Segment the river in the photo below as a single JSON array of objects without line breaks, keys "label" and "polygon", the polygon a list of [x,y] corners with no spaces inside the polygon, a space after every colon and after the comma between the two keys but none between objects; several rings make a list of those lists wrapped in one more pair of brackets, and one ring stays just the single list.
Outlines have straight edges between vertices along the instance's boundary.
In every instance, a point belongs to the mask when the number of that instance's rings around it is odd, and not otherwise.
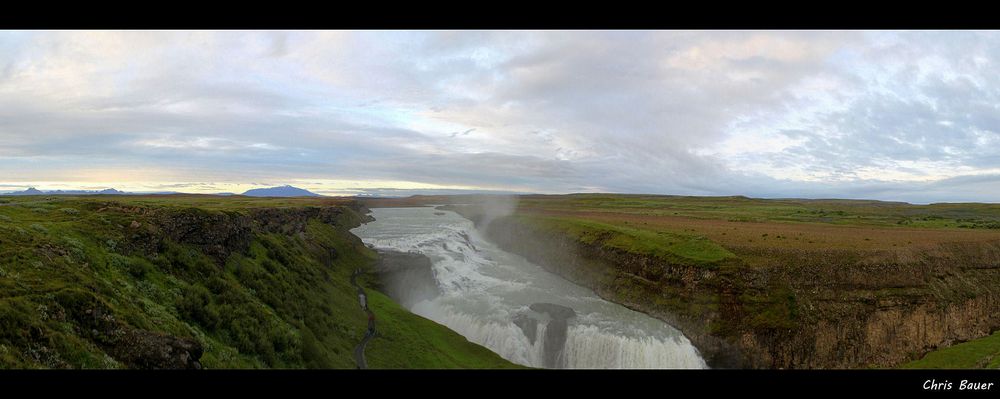
[{"label": "river", "polygon": [[480,236],[470,221],[453,212],[436,210],[432,207],[374,208],[372,214],[376,220],[351,230],[368,245],[378,249],[421,253],[429,258],[439,296],[413,302],[409,307],[412,312],[442,324],[513,362],[527,366],[550,368],[707,368],[696,349],[681,332],[660,320],[601,299],[589,289],[571,283],[514,254],[503,251]]}]

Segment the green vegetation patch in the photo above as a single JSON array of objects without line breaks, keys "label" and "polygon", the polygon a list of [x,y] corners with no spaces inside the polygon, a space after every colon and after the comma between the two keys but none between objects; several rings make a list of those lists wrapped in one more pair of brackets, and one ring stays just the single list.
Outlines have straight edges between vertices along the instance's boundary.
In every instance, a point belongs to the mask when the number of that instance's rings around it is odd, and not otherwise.
[{"label": "green vegetation patch", "polygon": [[366,359],[370,368],[485,368],[494,369],[523,367],[509,362],[498,355],[481,346],[470,342],[464,337],[432,321],[412,313],[403,308],[381,293],[367,289],[369,306],[376,315],[377,335],[367,344]]},{"label": "green vegetation patch", "polygon": [[927,354],[921,359],[904,364],[900,368],[917,369],[932,369],[936,368],[957,369],[985,368],[992,369],[1000,368],[1000,330],[992,335],[934,351]]},{"label": "green vegetation patch", "polygon": [[649,230],[572,218],[560,217],[518,216],[521,220],[545,229],[557,231],[570,236],[585,244],[596,244],[632,253],[651,256],[667,261],[678,263],[709,264],[736,257],[731,252],[703,236],[664,231]]},{"label": "green vegetation patch", "polygon": [[726,220],[736,222],[781,222],[892,227],[1000,229],[1000,204],[962,203],[942,203],[926,205],[866,200],[806,199],[757,199],[738,196],[714,197],[699,197],[655,195],[609,194],[573,194],[569,195],[530,195],[520,197],[519,209],[547,210],[581,212],[599,212],[657,216],[675,216],[702,219]]},{"label": "green vegetation patch", "polygon": [[775,287],[762,294],[756,295],[745,293],[739,298],[750,315],[747,321],[753,329],[776,330],[793,330],[801,327],[801,317],[797,298],[793,291],[787,287]]}]

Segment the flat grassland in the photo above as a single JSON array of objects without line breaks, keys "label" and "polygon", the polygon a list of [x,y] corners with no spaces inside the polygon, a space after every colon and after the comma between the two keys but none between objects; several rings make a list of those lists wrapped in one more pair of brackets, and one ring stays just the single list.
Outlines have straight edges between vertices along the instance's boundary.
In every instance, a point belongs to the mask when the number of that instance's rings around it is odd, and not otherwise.
[{"label": "flat grassland", "polygon": [[519,200],[517,213],[524,216],[561,223],[599,223],[628,231],[628,235],[663,238],[655,241],[675,242],[676,253],[712,260],[725,258],[716,246],[700,245],[694,252],[688,247],[677,247],[678,236],[690,241],[706,239],[747,260],[753,260],[755,249],[765,248],[810,249],[867,249],[890,250],[904,257],[911,249],[930,249],[943,242],[960,242],[964,243],[1000,240],[1000,204],[947,204],[915,205],[903,203],[851,200],[765,200],[740,197],[696,197],[586,194],[562,196],[524,196]]}]

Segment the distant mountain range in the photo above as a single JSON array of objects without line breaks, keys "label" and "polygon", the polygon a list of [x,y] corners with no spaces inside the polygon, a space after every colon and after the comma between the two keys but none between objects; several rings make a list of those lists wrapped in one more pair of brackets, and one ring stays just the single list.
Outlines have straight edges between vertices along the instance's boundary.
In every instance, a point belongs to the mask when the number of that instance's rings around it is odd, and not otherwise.
[{"label": "distant mountain range", "polygon": [[112,188],[101,190],[49,190],[45,191],[39,190],[33,187],[31,187],[23,191],[4,193],[0,194],[1,195],[19,196],[22,195],[125,195],[134,194],[120,191]]},{"label": "distant mountain range", "polygon": [[306,196],[311,197],[322,196],[307,190],[287,185],[284,186],[258,189],[252,189],[245,192],[241,195],[255,197],[304,197]]},{"label": "distant mountain range", "polygon": [[[23,191],[0,193],[0,196],[19,196],[42,195],[139,195],[162,194],[183,194],[178,192],[145,192],[141,193],[125,192],[112,188],[101,190],[39,190],[33,187],[30,187]],[[255,197],[316,197],[321,195],[299,188],[288,185],[283,186],[248,190],[241,195]],[[239,194],[228,192],[211,194],[211,195],[226,196],[234,196]]]}]

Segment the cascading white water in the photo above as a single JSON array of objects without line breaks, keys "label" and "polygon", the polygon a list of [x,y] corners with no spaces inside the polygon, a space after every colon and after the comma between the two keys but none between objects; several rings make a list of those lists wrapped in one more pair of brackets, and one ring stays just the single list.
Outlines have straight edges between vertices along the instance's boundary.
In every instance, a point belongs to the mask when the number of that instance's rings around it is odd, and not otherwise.
[{"label": "cascading white water", "polygon": [[[412,312],[447,326],[473,342],[484,346],[513,362],[535,367],[572,368],[706,368],[705,363],[688,339],[676,329],[661,321],[604,300],[589,290],[571,283],[514,254],[506,252],[480,237],[471,222],[452,212],[435,210],[431,207],[372,209],[375,221],[352,230],[367,244],[379,249],[422,253],[430,259],[435,282],[441,294],[434,299],[417,301],[409,308]],[[569,308],[573,314],[562,326],[549,329],[549,325],[559,325],[551,314],[531,309],[533,304]],[[566,342],[559,347],[553,346],[562,339]]]}]

